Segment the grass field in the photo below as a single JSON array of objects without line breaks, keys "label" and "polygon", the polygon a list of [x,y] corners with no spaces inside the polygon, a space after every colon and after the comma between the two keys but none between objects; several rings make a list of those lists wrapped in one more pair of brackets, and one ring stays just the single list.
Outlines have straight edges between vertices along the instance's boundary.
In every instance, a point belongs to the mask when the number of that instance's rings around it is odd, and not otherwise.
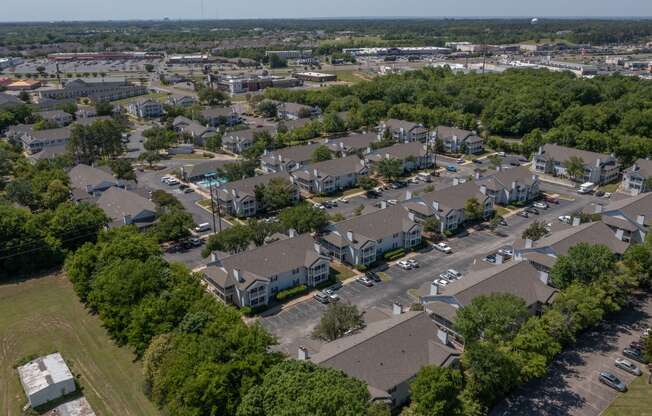
[{"label": "grass field", "polygon": [[119,100],[114,101],[110,102],[115,105],[122,105],[137,100],[146,99],[150,99],[165,103],[169,94],[161,92],[162,93],[150,93],[145,95],[127,98]]},{"label": "grass field", "polygon": [[364,74],[358,71],[354,70],[336,70],[331,72],[336,73],[338,81],[348,82],[353,83],[361,82],[362,81],[369,80],[370,78]]},{"label": "grass field", "polygon": [[628,392],[624,394],[619,394],[617,398],[603,414],[605,416],[652,416],[652,384],[647,384],[648,374],[644,373],[641,377],[639,377],[630,384]]},{"label": "grass field", "polygon": [[341,264],[331,263],[330,267],[331,269],[331,276],[339,281],[343,281],[353,276],[357,273],[345,266]]},{"label": "grass field", "polygon": [[26,402],[14,365],[18,359],[34,354],[44,354],[57,351],[62,354],[72,372],[76,375],[87,399],[98,416],[121,415],[156,415],[160,414],[141,391],[142,379],[140,363],[133,362],[133,354],[126,348],[118,348],[108,337],[98,318],[89,314],[78,300],[69,281],[63,276],[48,276],[19,282],[0,285],[0,414],[10,416],[22,416],[21,408]]}]

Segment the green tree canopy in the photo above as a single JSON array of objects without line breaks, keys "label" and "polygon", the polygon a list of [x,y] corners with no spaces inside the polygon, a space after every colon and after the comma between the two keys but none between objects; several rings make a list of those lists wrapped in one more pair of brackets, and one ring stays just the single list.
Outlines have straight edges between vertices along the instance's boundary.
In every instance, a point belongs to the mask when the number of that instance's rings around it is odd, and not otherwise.
[{"label": "green tree canopy", "polygon": [[393,158],[386,158],[377,163],[376,169],[379,174],[384,178],[389,181],[394,181],[400,177],[403,173],[403,168],[402,163],[400,160]]},{"label": "green tree canopy", "polygon": [[221,251],[234,254],[246,250],[253,238],[252,231],[248,226],[239,224],[237,224],[216,234],[212,234],[209,238],[202,252],[203,257],[208,257],[212,251]]},{"label": "green tree canopy", "polygon": [[314,162],[319,162],[328,160],[332,159],[332,154],[328,147],[325,145],[319,145],[313,152],[311,156],[311,161]]},{"label": "green tree canopy", "polygon": [[313,331],[313,336],[328,341],[332,341],[342,336],[347,330],[359,328],[364,324],[362,316],[355,305],[351,305],[342,303],[335,303],[329,305],[326,311],[322,316],[320,321]]},{"label": "green tree canopy", "polygon": [[282,225],[285,229],[294,229],[300,234],[308,232],[314,232],[323,228],[328,222],[328,215],[322,210],[317,209],[306,203],[302,203],[295,206],[283,209],[279,215],[279,219]]},{"label": "green tree canopy", "polygon": [[462,374],[459,370],[434,366],[425,366],[420,369],[415,378],[410,384],[411,398],[412,402],[411,407],[418,416],[444,416],[460,414],[461,407],[461,403],[458,397],[464,386],[464,382]]},{"label": "green tree canopy", "polygon": [[524,301],[520,298],[510,294],[493,294],[479,296],[473,299],[471,303],[458,311],[455,323],[456,331],[463,337],[465,344],[470,344],[479,340],[500,341],[511,340],[529,315]]},{"label": "green tree canopy", "polygon": [[555,287],[560,288],[565,288],[575,281],[585,283],[589,283],[605,275],[606,273],[613,272],[616,264],[615,257],[609,248],[600,244],[593,245],[586,243],[579,243],[569,249],[567,254],[560,256],[550,272],[550,276]]}]

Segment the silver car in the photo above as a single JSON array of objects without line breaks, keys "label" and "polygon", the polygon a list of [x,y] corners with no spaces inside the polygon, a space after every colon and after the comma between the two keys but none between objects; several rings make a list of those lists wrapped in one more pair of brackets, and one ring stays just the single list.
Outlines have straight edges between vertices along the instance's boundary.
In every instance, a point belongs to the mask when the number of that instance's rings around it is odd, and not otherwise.
[{"label": "silver car", "polygon": [[627,391],[627,386],[617,377],[613,374],[605,371],[606,372],[600,372],[599,377],[599,381],[608,386],[620,392],[624,392]]},{"label": "silver car", "polygon": [[634,375],[639,376],[642,374],[641,369],[636,365],[630,361],[626,359],[622,358],[619,358],[615,360],[615,366],[629,373]]}]

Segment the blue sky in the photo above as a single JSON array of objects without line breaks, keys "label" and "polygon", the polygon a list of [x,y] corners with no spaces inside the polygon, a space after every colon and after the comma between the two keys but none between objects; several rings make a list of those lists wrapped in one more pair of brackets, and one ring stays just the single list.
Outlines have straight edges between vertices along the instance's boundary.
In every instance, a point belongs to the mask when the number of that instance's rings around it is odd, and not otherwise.
[{"label": "blue sky", "polygon": [[[239,0],[203,0],[204,18],[278,18],[376,16],[466,17],[538,16],[637,17],[652,17],[652,0],[420,0]],[[202,17],[202,0],[24,0],[10,3],[9,7],[4,7],[0,20],[5,21],[93,20],[124,19],[159,19],[165,17],[172,19],[193,19]]]}]

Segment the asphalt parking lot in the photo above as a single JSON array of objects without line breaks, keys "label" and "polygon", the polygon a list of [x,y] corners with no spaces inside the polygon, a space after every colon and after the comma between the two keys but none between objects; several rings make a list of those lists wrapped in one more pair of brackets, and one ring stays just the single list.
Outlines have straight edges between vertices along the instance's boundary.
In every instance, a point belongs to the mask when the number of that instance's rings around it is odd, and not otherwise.
[{"label": "asphalt parking lot", "polygon": [[[516,391],[491,411],[490,416],[532,415],[539,416],[564,416],[568,415],[595,416],[602,414],[616,397],[622,394],[599,382],[598,375],[601,371],[611,371],[627,385],[637,377],[614,366],[614,359],[623,357],[621,352],[630,342],[639,338],[643,327],[652,324],[652,297],[638,299],[632,307],[625,308],[596,330],[589,331],[579,337],[576,346],[560,354],[552,364],[546,378],[529,383]],[[641,377],[648,377],[645,372]]]}]

